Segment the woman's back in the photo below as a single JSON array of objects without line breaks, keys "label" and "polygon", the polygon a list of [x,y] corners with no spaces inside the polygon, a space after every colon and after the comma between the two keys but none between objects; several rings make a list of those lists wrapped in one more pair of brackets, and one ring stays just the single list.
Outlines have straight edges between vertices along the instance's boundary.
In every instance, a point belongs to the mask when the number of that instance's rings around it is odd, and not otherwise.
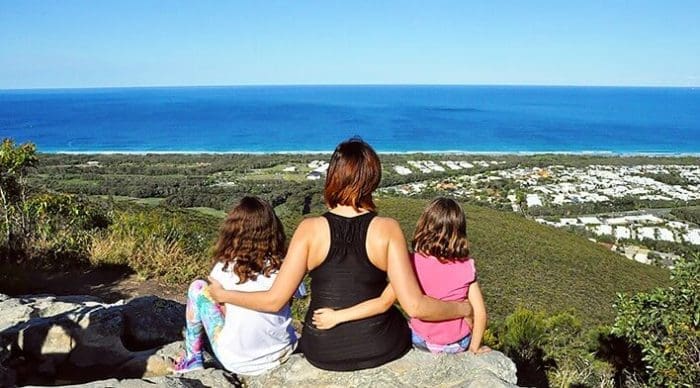
[{"label": "woman's back", "polygon": [[331,370],[356,370],[378,366],[400,357],[410,349],[410,331],[405,320],[399,311],[394,306],[382,314],[365,319],[345,323],[328,330],[320,330],[315,328],[312,323],[313,310],[323,307],[344,308],[380,296],[387,284],[387,276],[385,272],[373,265],[368,256],[366,249],[369,225],[376,214],[366,213],[353,217],[345,217],[329,212],[324,215],[330,230],[330,242],[326,256],[318,266],[310,271],[312,296],[299,346],[309,361],[320,368]]}]

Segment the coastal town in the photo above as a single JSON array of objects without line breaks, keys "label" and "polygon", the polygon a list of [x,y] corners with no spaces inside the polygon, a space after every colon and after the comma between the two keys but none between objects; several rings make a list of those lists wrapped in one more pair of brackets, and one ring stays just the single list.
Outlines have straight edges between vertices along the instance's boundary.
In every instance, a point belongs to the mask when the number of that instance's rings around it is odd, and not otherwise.
[{"label": "coastal town", "polygon": [[[551,165],[544,167],[500,167],[506,162],[493,160],[463,161],[458,160],[442,161],[410,160],[404,165],[393,165],[392,170],[403,176],[416,176],[415,181],[383,188],[383,193],[409,196],[448,195],[522,213],[540,223],[584,234],[592,240],[606,244],[611,249],[639,262],[671,267],[679,255],[670,246],[685,246],[700,251],[700,226],[671,215],[672,208],[700,204],[700,165],[651,164],[622,166],[596,164],[583,167],[572,167],[561,165]],[[459,169],[461,174],[431,180],[430,174]],[[482,171],[470,173],[480,167]]]}]

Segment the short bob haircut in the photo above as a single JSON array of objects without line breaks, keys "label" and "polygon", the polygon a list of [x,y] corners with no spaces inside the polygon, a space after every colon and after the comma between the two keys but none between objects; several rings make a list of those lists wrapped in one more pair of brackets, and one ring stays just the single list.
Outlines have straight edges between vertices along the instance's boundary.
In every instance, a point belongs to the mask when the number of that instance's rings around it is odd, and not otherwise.
[{"label": "short bob haircut", "polygon": [[358,137],[354,137],[339,144],[332,155],[326,177],[324,192],[324,200],[330,209],[340,205],[352,206],[357,212],[360,208],[371,211],[375,211],[376,207],[372,199],[372,194],[378,186],[381,179],[381,164],[378,156],[371,146]]},{"label": "short bob haircut", "polygon": [[249,280],[256,280],[258,275],[262,274],[267,277],[280,268],[286,251],[286,239],[283,226],[273,209],[267,202],[256,197],[246,196],[232,209],[220,227],[219,236],[213,251],[213,263],[222,262],[225,270],[231,270],[239,277],[239,285]]},{"label": "short bob haircut", "polygon": [[467,237],[466,218],[461,206],[453,199],[438,197],[428,205],[418,220],[412,243],[414,252],[430,255],[443,262],[466,261],[469,256],[469,245]]}]

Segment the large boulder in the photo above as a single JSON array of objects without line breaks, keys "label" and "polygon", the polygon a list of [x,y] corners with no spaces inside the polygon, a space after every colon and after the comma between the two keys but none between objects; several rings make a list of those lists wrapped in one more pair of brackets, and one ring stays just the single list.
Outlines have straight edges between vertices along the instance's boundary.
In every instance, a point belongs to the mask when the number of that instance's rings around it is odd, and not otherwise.
[{"label": "large boulder", "polygon": [[436,355],[418,350],[413,350],[401,358],[377,368],[351,372],[336,372],[324,371],[314,367],[301,356],[295,355],[278,369],[263,375],[243,378],[247,387],[301,387],[306,386],[329,387],[367,386],[386,387],[405,387],[409,386],[420,387],[514,387],[517,381],[515,364],[502,353],[495,351],[477,356],[470,353],[454,355]]},{"label": "large boulder", "polygon": [[498,351],[476,356],[471,354],[449,355],[434,355],[414,349],[402,358],[377,368],[351,372],[331,372],[318,369],[309,364],[301,355],[294,355],[280,367],[260,376],[238,377],[220,369],[211,368],[182,375],[174,375],[143,379],[107,380],[89,383],[70,387],[77,388],[94,388],[107,386],[116,388],[187,387],[219,387],[242,386],[253,388],[258,387],[338,387],[459,387],[482,388],[515,387],[516,379],[515,364]]},{"label": "large boulder", "polygon": [[171,360],[183,351],[181,332],[184,326],[184,306],[180,303],[151,296],[138,298],[113,304],[105,304],[90,296],[60,297],[43,295],[12,298],[0,294],[0,386],[11,386],[15,384],[54,384],[58,381],[93,381],[76,387],[223,387],[243,384],[248,387],[337,387],[360,386],[393,387],[415,386],[420,387],[512,387],[517,383],[515,364],[502,354],[496,351],[477,356],[469,353],[457,355],[435,355],[414,349],[402,358],[377,368],[351,372],[333,372],[321,370],[308,363],[302,355],[294,355],[283,365],[261,376],[238,376],[214,367],[217,363],[210,357],[204,360],[208,369],[181,375],[171,375],[169,369]]},{"label": "large boulder", "polygon": [[126,332],[125,340],[130,350],[145,350],[182,339],[182,329],[185,325],[185,306],[179,303],[153,296],[144,296],[132,300],[124,306],[123,313]]},{"label": "large boulder", "polygon": [[10,386],[3,380],[17,379],[18,383],[51,383],[56,379],[82,379],[88,376],[100,379],[107,377],[138,377],[167,374],[171,355],[158,351],[162,346],[182,340],[182,330],[184,326],[184,306],[180,303],[151,296],[106,304],[91,296],[58,297],[48,295],[22,296],[13,299],[0,294],[0,386]]}]

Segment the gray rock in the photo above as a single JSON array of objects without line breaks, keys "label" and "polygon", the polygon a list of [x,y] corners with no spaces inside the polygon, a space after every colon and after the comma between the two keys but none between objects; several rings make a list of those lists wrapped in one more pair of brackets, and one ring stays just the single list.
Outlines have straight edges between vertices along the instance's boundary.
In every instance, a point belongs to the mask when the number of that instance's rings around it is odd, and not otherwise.
[{"label": "gray rock", "polygon": [[132,357],[132,352],[125,347],[122,341],[124,333],[124,320],[120,309],[109,308],[111,309],[97,309],[81,319],[77,323],[79,327],[74,334],[77,344],[75,348],[70,354],[70,363],[78,367],[88,367],[98,365],[108,366],[113,365],[119,365]]},{"label": "gray rock", "polygon": [[125,321],[127,337],[126,338],[127,346],[138,350],[151,348],[182,340],[182,329],[185,325],[185,306],[175,301],[162,299],[154,296],[147,296],[134,299],[124,306],[123,312]]},{"label": "gray rock", "polygon": [[[515,365],[499,351],[477,356],[471,354],[449,355],[434,355],[425,352],[413,350],[401,359],[377,368],[351,372],[333,372],[321,370],[312,366],[300,355],[294,355],[280,367],[260,376],[241,377],[242,384],[247,387],[335,387],[339,388],[356,387],[464,387],[472,388],[515,387],[516,380]],[[173,388],[188,387],[228,387],[241,385],[233,375],[222,370],[209,368],[201,371],[192,372],[182,375],[174,375],[143,379],[135,379],[118,381],[108,380],[73,386],[77,388],[115,387],[122,388],[169,387]]]},{"label": "gray rock", "polygon": [[62,387],[79,388],[103,388],[110,387],[119,388],[152,388],[156,387],[177,388],[200,388],[210,387],[214,388],[233,387],[242,386],[236,376],[228,372],[218,369],[209,368],[201,371],[195,371],[180,375],[173,375],[139,379],[122,379],[124,380],[111,379],[92,382],[84,384],[65,386]]},{"label": "gray rock", "polygon": [[517,381],[516,368],[513,362],[500,352],[493,351],[489,353],[477,356],[470,353],[455,355],[436,355],[417,350],[412,350],[402,358],[377,368],[351,372],[336,372],[324,371],[314,367],[299,355],[294,355],[279,368],[260,376],[243,377],[246,387],[300,387],[307,386],[330,387],[346,387],[350,386],[377,387],[514,387]]},{"label": "gray rock", "polygon": [[[16,382],[35,375],[49,378],[66,369],[103,380],[73,387],[229,387],[241,384],[234,375],[221,369],[211,368],[182,375],[170,375],[171,362],[184,351],[181,335],[184,324],[184,305],[154,297],[137,298],[126,303],[104,304],[91,297],[26,296],[19,298],[10,298],[0,295],[0,386],[11,386]],[[501,353],[495,351],[477,356],[468,353],[457,355],[435,355],[413,349],[402,358],[377,368],[350,372],[331,372],[315,368],[300,355],[294,355],[283,365],[263,375],[242,377],[243,383],[249,387],[352,387],[356,386],[383,387],[514,387],[517,381],[515,364]],[[205,356],[205,366],[215,365],[215,360]],[[20,365],[17,370],[7,369],[8,365]]]},{"label": "gray rock", "polygon": [[19,323],[27,321],[35,310],[30,305],[23,303],[20,299],[7,299],[0,302],[0,325],[0,333],[11,328]]},{"label": "gray rock", "polygon": [[[116,377],[157,376],[167,374],[172,361],[180,352],[177,347],[169,347],[170,353],[177,349],[177,354],[166,354],[158,350],[162,345],[181,341],[181,333],[184,326],[184,306],[176,302],[153,297],[139,298],[126,303],[104,304],[96,298],[88,296],[57,297],[48,295],[14,297],[0,300],[0,348],[3,352],[0,363],[7,361],[20,366],[17,374],[30,377],[34,375],[50,378],[61,371],[70,370],[78,374],[104,371],[104,377]],[[124,344],[130,340],[138,345],[139,349],[130,349]],[[3,381],[0,386],[10,385]],[[10,344],[14,350],[9,352]],[[9,360],[10,353],[14,357]]]},{"label": "gray rock", "polygon": [[64,359],[76,346],[74,339],[75,335],[74,323],[70,320],[65,318],[53,321],[42,319],[36,319],[18,331],[17,340],[17,345],[24,355],[33,359],[40,359],[50,356],[63,355]]},{"label": "gray rock", "polygon": [[86,308],[100,306],[98,298],[87,296],[56,297],[49,295],[44,295],[22,296],[15,298],[10,298],[3,295],[4,299],[0,298],[0,332],[4,331],[20,323],[29,321],[34,318],[46,318],[55,317],[63,314],[80,311]]}]

